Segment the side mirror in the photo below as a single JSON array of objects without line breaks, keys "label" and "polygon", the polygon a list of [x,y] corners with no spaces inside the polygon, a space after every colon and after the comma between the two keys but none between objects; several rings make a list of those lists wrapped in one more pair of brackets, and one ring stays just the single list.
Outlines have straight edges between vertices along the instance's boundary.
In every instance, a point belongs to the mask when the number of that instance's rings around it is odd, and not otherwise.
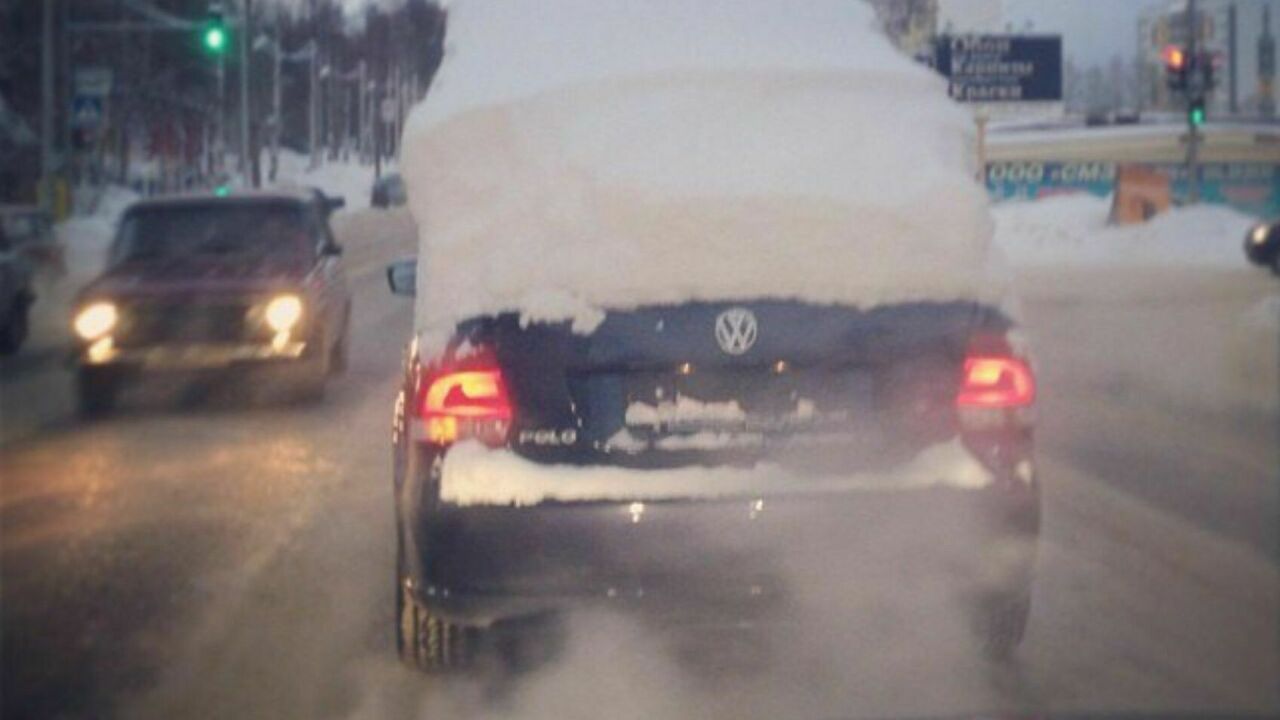
[{"label": "side mirror", "polygon": [[387,268],[387,278],[390,289],[393,294],[410,297],[414,297],[416,293],[417,258],[410,258],[390,264]]},{"label": "side mirror", "polygon": [[345,207],[345,198],[341,197],[325,196],[323,203],[327,213],[331,213],[341,208]]}]

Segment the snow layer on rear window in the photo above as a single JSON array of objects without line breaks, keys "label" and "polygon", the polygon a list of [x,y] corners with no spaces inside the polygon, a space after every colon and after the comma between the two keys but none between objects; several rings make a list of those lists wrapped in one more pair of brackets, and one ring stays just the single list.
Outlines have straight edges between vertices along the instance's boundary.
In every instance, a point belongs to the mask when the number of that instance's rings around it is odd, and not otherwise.
[{"label": "snow layer on rear window", "polygon": [[[522,458],[508,450],[491,450],[473,442],[462,443],[445,455],[440,491],[442,501],[462,506],[488,505],[507,506],[527,506],[549,501],[566,502],[591,501],[645,501],[691,499],[745,498],[867,490],[899,490],[928,487],[984,488],[993,482],[992,476],[957,439],[926,448],[911,461],[887,472],[838,474],[817,476],[793,471],[775,464],[761,463],[751,467],[694,467],[654,470],[631,469],[612,466],[577,467],[539,464]],[[696,448],[712,441],[700,437],[690,444]]]},{"label": "snow layer on rear window", "polygon": [[901,300],[970,298],[990,285],[987,248],[992,229],[984,195],[972,178],[970,120],[930,72],[898,54],[875,28],[872,12],[861,3],[844,0],[807,3],[584,0],[508,3],[465,0],[451,8],[446,58],[430,96],[414,110],[405,130],[402,166],[422,242],[417,323],[433,346],[462,318],[512,310],[531,320],[571,319],[580,333],[595,329],[607,309],[698,299],[793,298],[864,306]]}]

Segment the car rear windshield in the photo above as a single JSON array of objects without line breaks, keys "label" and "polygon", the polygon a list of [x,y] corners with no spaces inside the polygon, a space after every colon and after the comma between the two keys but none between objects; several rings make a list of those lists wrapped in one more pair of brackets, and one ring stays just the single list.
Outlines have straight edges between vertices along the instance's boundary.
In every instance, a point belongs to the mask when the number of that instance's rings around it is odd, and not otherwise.
[{"label": "car rear windshield", "polygon": [[248,259],[280,255],[298,256],[307,252],[305,212],[302,207],[293,203],[179,205],[141,209],[128,213],[123,220],[112,254],[112,264],[200,257]]}]

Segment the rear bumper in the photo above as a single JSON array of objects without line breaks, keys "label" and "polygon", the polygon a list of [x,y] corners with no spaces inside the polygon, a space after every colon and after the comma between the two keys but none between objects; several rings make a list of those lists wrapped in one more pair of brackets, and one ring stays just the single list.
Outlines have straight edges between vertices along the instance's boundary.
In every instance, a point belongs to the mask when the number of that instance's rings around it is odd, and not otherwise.
[{"label": "rear bumper", "polygon": [[406,517],[409,584],[418,600],[440,615],[460,623],[485,624],[506,618],[595,604],[622,606],[700,621],[709,613],[719,619],[748,617],[784,606],[800,574],[811,580],[829,574],[944,578],[959,591],[997,587],[1028,580],[1039,529],[1039,491],[1034,482],[1002,481],[980,489],[937,487],[896,491],[862,490],[800,496],[745,497],[695,501],[546,503],[523,508],[438,506]]}]

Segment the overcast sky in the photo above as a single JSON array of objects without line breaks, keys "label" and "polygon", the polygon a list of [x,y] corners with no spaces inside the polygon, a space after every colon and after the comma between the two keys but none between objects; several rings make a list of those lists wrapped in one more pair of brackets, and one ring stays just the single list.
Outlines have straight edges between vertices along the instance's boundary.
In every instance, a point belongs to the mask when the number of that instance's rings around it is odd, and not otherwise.
[{"label": "overcast sky", "polygon": [[1136,51],[1137,20],[1141,11],[1148,7],[1168,4],[1170,0],[1005,0],[1006,22],[1013,22],[1015,29],[1021,29],[1025,21],[1030,20],[1037,31],[1063,34],[1064,40],[1064,54],[1080,65],[1105,64],[1116,53],[1128,60]]},{"label": "overcast sky", "polygon": [[[1027,21],[1031,21],[1037,31],[1063,34],[1065,55],[1081,65],[1104,64],[1116,53],[1128,60],[1135,53],[1136,24],[1139,13],[1145,8],[1155,5],[1168,4],[1171,0],[1003,0],[1005,21],[1013,23],[1015,29],[1021,30]],[[343,0],[351,10],[356,10],[371,2],[393,4],[399,0]],[[961,11],[966,3],[984,3],[989,0],[946,0]]]}]

